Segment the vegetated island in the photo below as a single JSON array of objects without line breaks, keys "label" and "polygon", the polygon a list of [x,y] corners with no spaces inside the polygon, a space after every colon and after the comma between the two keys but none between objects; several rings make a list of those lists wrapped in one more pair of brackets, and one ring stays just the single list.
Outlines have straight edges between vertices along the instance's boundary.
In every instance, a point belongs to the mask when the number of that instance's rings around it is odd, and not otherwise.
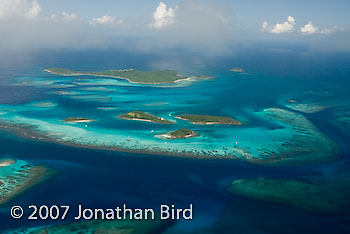
[{"label": "vegetated island", "polygon": [[174,124],[174,122],[172,122],[160,117],[158,117],[149,113],[147,113],[140,111],[132,111],[119,116],[117,117],[121,119],[132,120],[143,121],[148,122],[164,124]]},{"label": "vegetated island", "polygon": [[[52,74],[64,76],[81,76],[86,75],[93,76],[108,77],[128,80],[130,83],[151,84],[161,84],[172,83],[177,82],[183,80],[190,79],[190,77],[181,76],[177,71],[171,70],[166,70],[144,71],[140,71],[133,69],[128,69],[110,70],[98,72],[87,72],[77,71],[61,68],[48,68],[43,70]],[[210,79],[214,77],[206,76],[197,76],[192,78],[205,79]]]},{"label": "vegetated island", "polygon": [[96,120],[94,120],[82,117],[70,117],[68,118],[67,118],[61,121],[63,121],[64,122],[77,123],[88,122],[92,122]]},{"label": "vegetated island", "polygon": [[245,71],[241,68],[238,67],[230,69],[230,71],[237,72],[241,72]]},{"label": "vegetated island", "polygon": [[193,124],[202,125],[207,125],[211,124],[216,125],[242,125],[242,123],[234,119],[227,117],[218,116],[202,115],[184,114],[186,115],[181,115],[176,117],[176,118],[189,121]]},{"label": "vegetated island", "polygon": [[287,179],[270,179],[258,178],[238,179],[229,184],[227,188],[230,193],[237,195],[264,201],[269,202],[273,202],[291,206],[295,208],[315,213],[332,214],[350,214],[350,176],[345,177],[331,182],[316,184],[301,180]]},{"label": "vegetated island", "polygon": [[166,134],[160,135],[160,137],[167,139],[183,139],[192,137],[196,137],[200,135],[198,134],[192,130],[184,128],[182,129],[173,131]]},{"label": "vegetated island", "polygon": [[0,160],[0,199],[0,206],[6,203],[11,199],[28,189],[37,184],[49,178],[54,175],[54,171],[50,169],[45,167],[32,165],[22,160]]}]

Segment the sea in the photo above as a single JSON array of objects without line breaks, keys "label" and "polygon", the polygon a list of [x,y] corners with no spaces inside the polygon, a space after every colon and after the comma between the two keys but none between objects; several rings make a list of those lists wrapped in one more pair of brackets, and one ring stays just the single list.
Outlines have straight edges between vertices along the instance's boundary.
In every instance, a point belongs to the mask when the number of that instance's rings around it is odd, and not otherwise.
[{"label": "sea", "polygon": [[[69,142],[74,138],[79,138],[80,147],[28,138],[6,131],[0,131],[0,158],[21,159],[35,165],[45,166],[57,171],[54,177],[22,193],[0,208],[0,231],[7,231],[73,222],[74,212],[64,220],[39,220],[13,219],[10,215],[11,206],[68,205],[72,207],[109,208],[125,204],[132,208],[156,208],[163,204],[174,205],[179,208],[186,208],[193,203],[193,220],[179,220],[163,233],[286,233],[331,234],[350,233],[350,215],[320,214],[301,210],[282,204],[265,202],[230,194],[226,189],[229,183],[237,179],[263,177],[328,181],[340,174],[348,173],[350,166],[350,99],[350,54],[339,52],[311,52],[302,48],[295,48],[288,50],[268,50],[255,48],[235,51],[232,55],[204,55],[188,51],[146,52],[140,53],[116,50],[52,50],[37,52],[23,56],[12,55],[0,65],[0,111],[15,110],[4,117],[23,123],[34,123],[38,131],[55,132],[53,136]],[[326,163],[315,163],[304,165],[276,166],[226,158],[219,155],[224,148],[238,144],[250,149],[265,144],[271,149],[275,149],[271,139],[278,136],[280,128],[284,140],[289,134],[281,126],[256,114],[267,108],[282,108],[302,115],[340,148],[341,155],[339,159]],[[172,120],[176,114],[187,113],[229,116],[246,123],[243,127],[194,126],[184,121],[179,123],[181,127],[190,127],[201,133],[201,137],[164,143],[164,139],[154,138],[154,132],[161,133],[179,128],[179,126],[161,126],[157,124],[120,120],[114,116],[132,110],[143,110]],[[95,77],[57,77],[42,70],[51,67],[60,67],[83,71],[97,71],[130,68],[146,71],[162,69],[173,69],[186,76],[202,75],[216,77],[212,79],[158,86],[133,85],[123,80],[100,79]],[[112,151],[103,148],[83,147],[96,141],[100,144],[108,145],[128,138],[123,147],[140,151],[145,147],[155,147],[178,152],[182,150],[201,152],[218,150],[214,158],[181,157],[164,153],[141,153],[132,150]],[[73,128],[62,129],[57,125],[62,118],[81,115],[100,120],[86,125],[68,125]],[[292,99],[323,107],[313,113],[306,113],[300,109],[290,109]],[[51,111],[43,111],[32,103],[50,102],[53,106]],[[243,68],[243,72],[230,71],[235,67]]]}]

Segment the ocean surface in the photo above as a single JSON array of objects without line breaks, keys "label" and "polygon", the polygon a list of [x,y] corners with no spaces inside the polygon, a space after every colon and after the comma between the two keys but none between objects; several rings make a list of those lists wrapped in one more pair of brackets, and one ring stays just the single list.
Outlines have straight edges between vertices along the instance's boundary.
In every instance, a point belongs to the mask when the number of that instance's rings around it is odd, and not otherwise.
[{"label": "ocean surface", "polygon": [[[117,51],[90,51],[47,51],[26,57],[13,58],[0,66],[0,119],[35,125],[36,132],[53,133],[52,137],[68,142],[75,141],[83,146],[96,144],[108,147],[116,142],[126,148],[142,151],[146,147],[159,149],[170,152],[195,151],[197,156],[210,152],[218,159],[200,159],[153,154],[138,154],[133,151],[123,152],[73,147],[53,142],[40,141],[35,133],[33,139],[9,132],[0,131],[0,158],[22,159],[31,163],[55,169],[57,173],[53,178],[22,193],[0,209],[0,230],[5,231],[21,228],[38,227],[59,223],[56,221],[41,221],[15,220],[10,217],[9,212],[12,205],[69,205],[74,208],[79,204],[92,208],[108,208],[125,203],[132,208],[156,208],[163,204],[173,204],[181,209],[193,203],[194,219],[190,221],[181,220],[168,229],[167,233],[350,233],[350,217],[346,215],[322,215],[303,211],[279,204],[267,203],[233,195],[227,192],[226,187],[233,180],[253,177],[303,179],[314,181],[328,181],[340,174],[346,174],[350,167],[350,99],[350,54],[313,54],[283,51],[268,52],[263,50],[239,52],[234,56],[209,58],[194,54],[184,54],[171,52],[163,54],[134,54]],[[251,150],[252,155],[258,155],[262,148],[273,151],[282,149],[277,142],[291,142],[290,137],[295,127],[273,121],[262,114],[269,108],[278,108],[300,115],[317,130],[317,135],[327,136],[324,145],[335,143],[339,149],[340,157],[330,162],[316,162],[287,166],[258,165],[243,160],[225,159],[224,155],[237,146]],[[85,77],[74,78],[54,76],[43,71],[47,67],[62,67],[75,70],[94,71],[129,68],[140,70],[173,69],[186,76],[207,75],[216,78],[192,82],[179,82],[174,85],[150,86],[130,84],[126,81]],[[134,110],[143,110],[171,120],[178,114],[187,113],[229,116],[245,123],[243,127],[215,126],[194,126],[182,120],[175,127],[116,119],[117,115]],[[175,130],[185,126],[201,133],[201,137],[169,142],[156,138],[155,134]],[[100,120],[92,123],[61,126],[59,121],[71,116],[81,116]],[[320,143],[311,140],[300,145],[307,148]],[[229,70],[235,66],[245,69],[241,74]],[[65,220],[71,223],[73,214]],[[290,100],[298,100],[299,106]]]}]

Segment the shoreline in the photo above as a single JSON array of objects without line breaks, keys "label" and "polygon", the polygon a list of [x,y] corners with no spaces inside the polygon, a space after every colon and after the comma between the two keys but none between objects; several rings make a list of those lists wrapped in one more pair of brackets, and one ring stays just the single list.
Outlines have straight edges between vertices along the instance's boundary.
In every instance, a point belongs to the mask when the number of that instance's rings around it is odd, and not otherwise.
[{"label": "shoreline", "polygon": [[49,69],[44,69],[44,71],[54,75],[63,76],[90,76],[101,77],[114,78],[127,80],[129,83],[138,84],[146,84],[150,85],[165,84],[176,83],[180,81],[190,80],[194,78],[205,79],[212,79],[215,77],[201,77],[197,76],[193,77],[187,77],[173,81],[169,82],[152,82],[154,83],[148,82],[139,82],[133,81],[128,78],[124,77],[113,76],[105,75],[101,75],[90,73],[75,73],[67,74],[55,72],[53,72]]},{"label": "shoreline", "polygon": [[239,126],[244,124],[238,121],[237,122],[239,123],[235,124],[237,123],[229,123],[213,122],[193,122],[188,119],[178,116],[175,116],[175,118],[186,121],[190,122],[191,124],[200,125],[237,125]]},{"label": "shoreline", "polygon": [[69,123],[80,123],[93,122],[97,120],[78,120],[68,121],[62,120],[62,122]]},{"label": "shoreline", "polygon": [[137,121],[148,122],[160,124],[175,124],[175,122],[169,121],[164,119],[164,121],[172,122],[170,123],[157,122],[155,121],[145,119],[133,118],[126,118],[118,116],[117,117],[117,118],[125,120],[132,120]]},{"label": "shoreline", "polygon": [[194,137],[198,137],[200,135],[196,134],[193,134],[187,135],[183,137],[173,137],[169,134],[159,134],[161,135],[156,135],[161,139],[174,140],[181,139],[185,139]]}]

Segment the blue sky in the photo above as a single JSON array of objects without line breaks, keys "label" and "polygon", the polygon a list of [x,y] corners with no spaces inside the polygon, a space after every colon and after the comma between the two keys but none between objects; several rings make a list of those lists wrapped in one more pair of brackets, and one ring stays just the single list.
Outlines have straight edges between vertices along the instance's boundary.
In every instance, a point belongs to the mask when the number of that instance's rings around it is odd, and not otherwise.
[{"label": "blue sky", "polygon": [[96,1],[72,0],[0,0],[0,31],[4,36],[0,37],[0,50],[22,50],[38,48],[53,48],[122,47],[131,46],[136,50],[149,50],[180,47],[222,53],[234,45],[245,44],[249,41],[264,40],[298,41],[322,48],[326,44],[333,48],[350,49],[349,41],[350,23],[350,0],[344,0],[332,1],[328,0],[290,1],[267,0],[263,1],[253,0],[142,0],[102,0]]},{"label": "blue sky", "polygon": [[[326,27],[332,27],[335,25],[341,26],[345,28],[349,28],[350,22],[350,0],[339,0],[335,1],[327,0],[310,0],[306,1],[296,0],[292,1],[278,0],[217,0],[215,1],[196,1],[200,4],[202,2],[212,2],[230,8],[232,14],[231,16],[245,26],[250,30],[259,29],[263,21],[279,22],[284,19],[289,15],[295,17],[300,24],[311,20],[321,26]],[[136,17],[140,15],[152,15],[160,0],[130,0],[126,1],[120,0],[101,0],[97,1],[71,0],[46,0],[44,1],[39,1],[44,10],[51,14],[63,12],[62,11],[75,13],[87,18],[108,14],[121,18],[129,18]],[[174,7],[181,1],[177,0],[164,0],[163,2],[169,7]]]}]

